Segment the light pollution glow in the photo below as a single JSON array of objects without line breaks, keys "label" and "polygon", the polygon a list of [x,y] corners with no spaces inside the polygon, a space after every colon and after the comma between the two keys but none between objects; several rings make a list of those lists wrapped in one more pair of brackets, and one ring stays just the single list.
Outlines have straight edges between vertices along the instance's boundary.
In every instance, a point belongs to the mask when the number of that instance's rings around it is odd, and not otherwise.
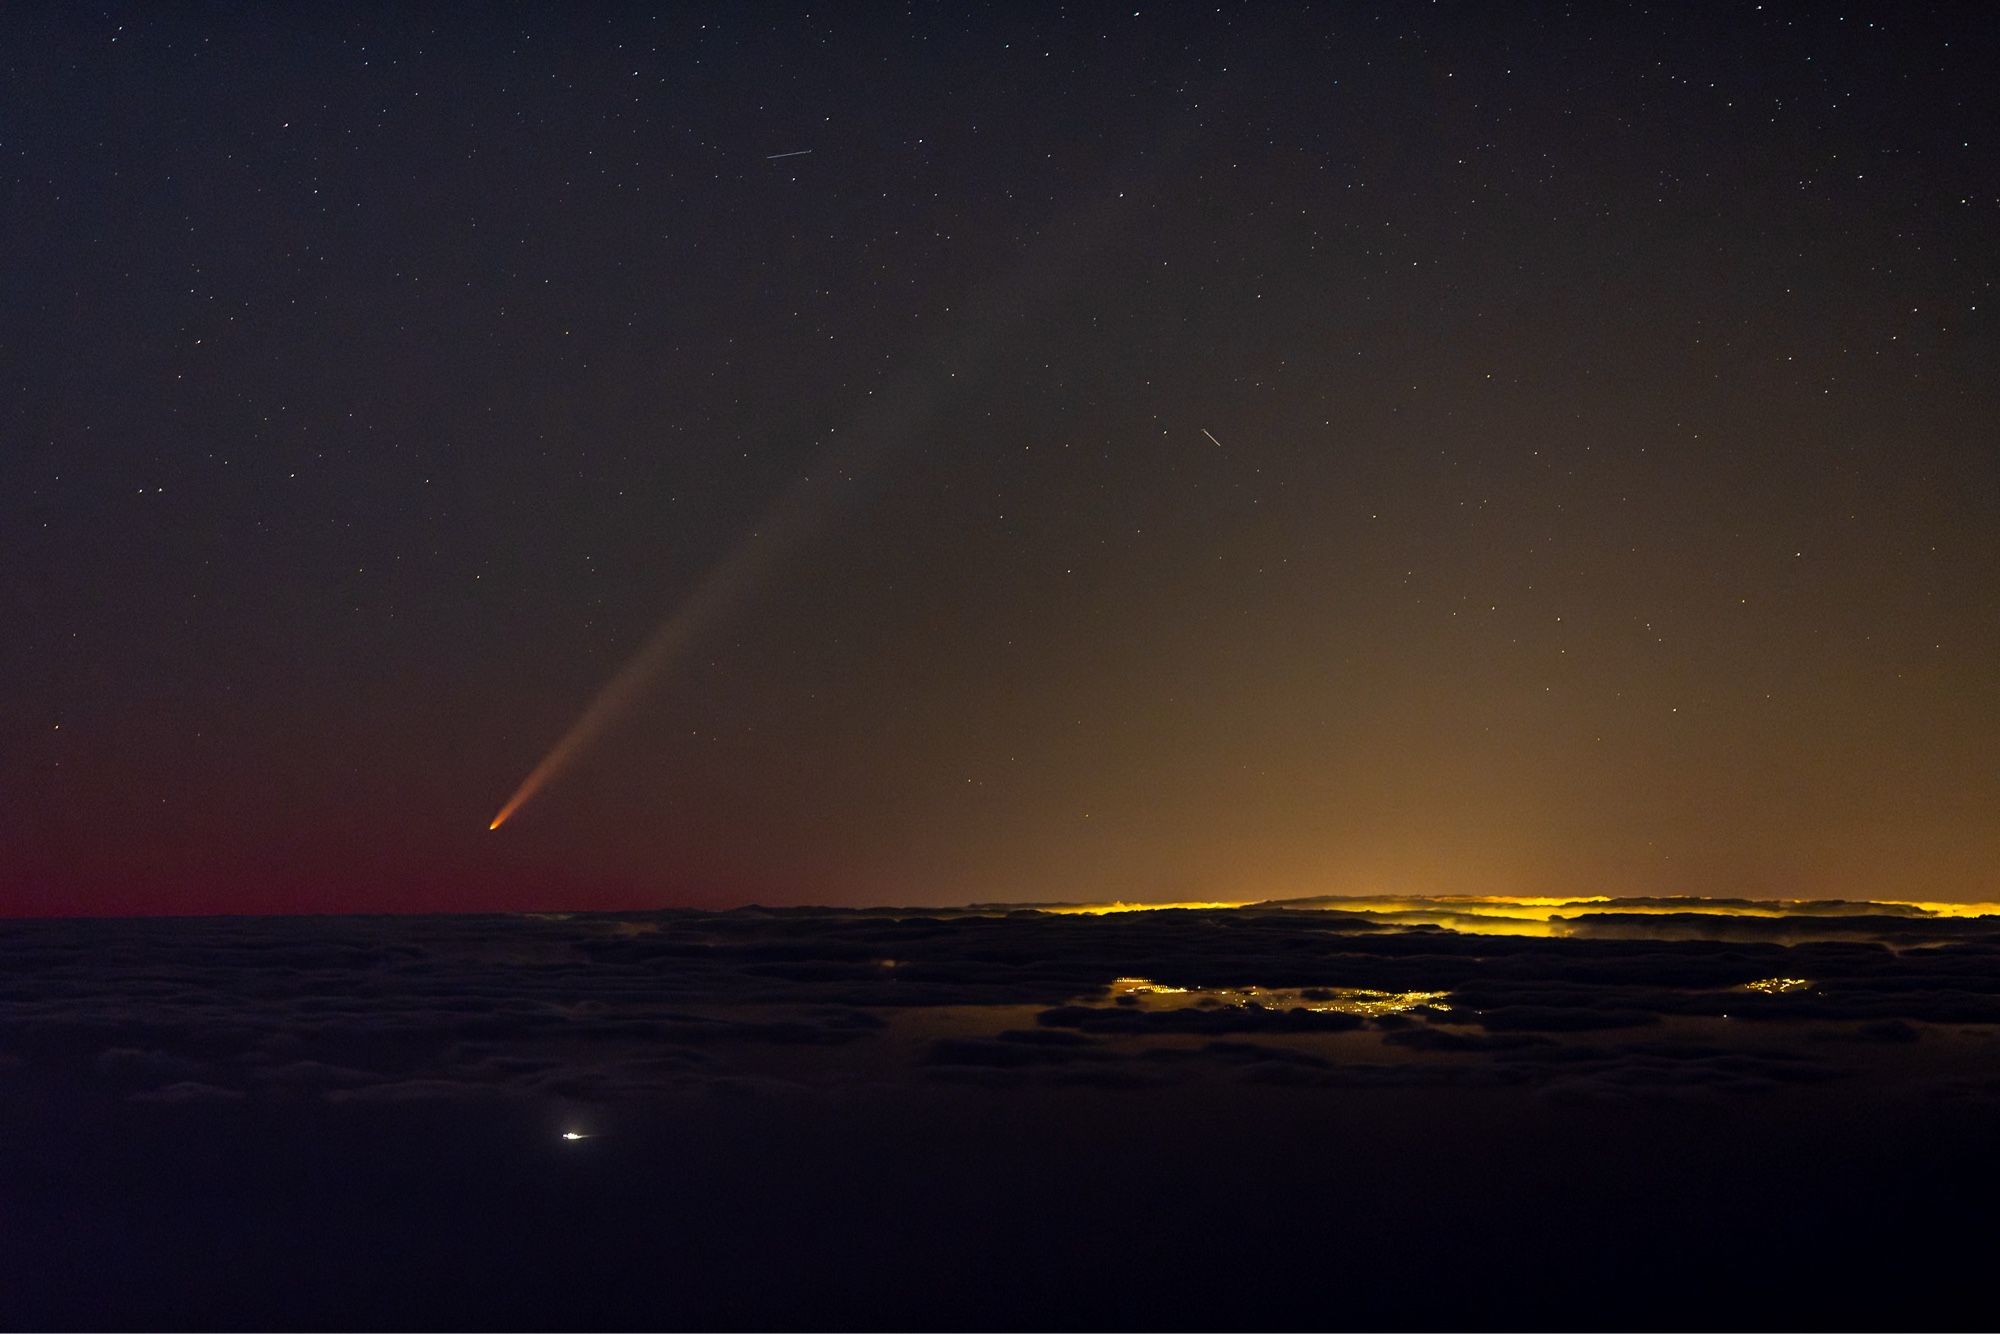
[{"label": "light pollution glow", "polygon": [[1267,909],[1277,911],[1325,911],[1356,915],[1385,926],[1433,926],[1470,934],[1549,937],[1568,934],[1577,920],[1594,916],[1682,916],[1771,919],[1876,916],[1922,919],[1967,919],[2000,915],[2000,903],[1897,900],[1747,900],[1694,897],[1621,899],[1608,896],[1506,895],[1437,896],[1333,896],[1278,900],[1183,901],[1148,904],[1119,901],[1101,903],[1026,905],[1056,915],[1101,915],[1170,910]]},{"label": "light pollution glow", "polygon": [[1183,901],[1159,903],[1130,903],[1121,901],[1095,904],[1065,904],[1033,905],[1041,911],[1056,915],[1100,915],[1177,909],[1190,910],[1234,909],[1257,906],[1259,901],[1249,900],[1229,901]]}]

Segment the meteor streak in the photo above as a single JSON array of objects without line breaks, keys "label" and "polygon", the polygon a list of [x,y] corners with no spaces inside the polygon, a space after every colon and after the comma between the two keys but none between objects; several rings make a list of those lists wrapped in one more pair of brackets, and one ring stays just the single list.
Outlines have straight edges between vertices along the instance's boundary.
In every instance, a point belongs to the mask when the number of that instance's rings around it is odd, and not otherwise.
[{"label": "meteor streak", "polygon": [[1222,443],[1218,440],[1205,428],[1200,428],[1203,434],[1214,444],[1218,447],[1222,447]]}]

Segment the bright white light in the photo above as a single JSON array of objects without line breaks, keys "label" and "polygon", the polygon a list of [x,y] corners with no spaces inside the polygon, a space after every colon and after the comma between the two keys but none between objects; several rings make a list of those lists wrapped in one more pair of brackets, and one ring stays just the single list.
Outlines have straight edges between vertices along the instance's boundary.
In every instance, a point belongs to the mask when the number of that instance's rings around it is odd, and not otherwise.
[{"label": "bright white light", "polygon": [[561,1137],[567,1141],[577,1141],[586,1138],[585,1134],[575,1131],[565,1131]]}]

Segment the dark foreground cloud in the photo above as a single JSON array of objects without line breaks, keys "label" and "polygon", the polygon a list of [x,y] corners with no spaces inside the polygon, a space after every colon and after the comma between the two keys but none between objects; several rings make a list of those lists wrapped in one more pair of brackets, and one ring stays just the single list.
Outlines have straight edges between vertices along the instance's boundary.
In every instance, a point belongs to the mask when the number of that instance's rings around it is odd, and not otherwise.
[{"label": "dark foreground cloud", "polygon": [[[1845,1283],[1861,1259],[1854,1240],[1893,1217],[1905,1258],[1953,1255],[1973,1274],[1974,1193],[1995,1106],[2000,949],[1986,923],[1895,918],[1875,934],[1675,938],[1648,931],[1491,935],[1369,921],[1322,910],[1179,911],[1098,915],[924,911],[18,923],[0,925],[0,1093],[21,1119],[0,1145],[0,1325],[114,1327],[440,1326],[853,1327],[994,1324],[1295,1326],[1342,1296],[1342,1320],[1385,1327],[1525,1324],[1711,1323],[1721,1309],[1773,1327],[1845,1321],[1846,1307],[1799,1306],[1801,1288],[1718,1284],[1689,1248],[1705,1247]],[[1883,1276],[1867,1310],[1941,1315]],[[1520,1236],[1543,1238],[1546,1252],[1523,1262]]]},{"label": "dark foreground cloud", "polygon": [[1542,935],[1495,935],[1385,923],[1338,911],[1273,908],[1084,914],[807,910],[599,915],[31,922],[0,925],[0,1079],[62,1082],[106,1098],[175,1103],[230,1099],[351,1103],[501,1099],[605,1104],[719,1089],[827,1087],[902,1079],[1011,1085],[1150,1088],[1173,1080],[1231,1078],[1297,1086],[1530,1085],[1577,1098],[1748,1092],[1840,1077],[1828,1040],[1850,1050],[1925,1047],[1926,1034],[2000,1026],[2000,936],[1986,920],[1814,910],[1793,917],[1689,915],[1697,926],[1736,921],[1744,930],[1687,935],[1682,917],[1650,904],[1646,912],[1596,914]]}]

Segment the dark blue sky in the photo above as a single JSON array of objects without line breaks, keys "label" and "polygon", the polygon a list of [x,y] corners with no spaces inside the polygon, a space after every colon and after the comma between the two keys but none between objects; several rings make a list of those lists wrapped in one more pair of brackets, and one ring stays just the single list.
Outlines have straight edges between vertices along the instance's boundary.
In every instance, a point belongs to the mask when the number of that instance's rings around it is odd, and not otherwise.
[{"label": "dark blue sky", "polygon": [[[0,20],[0,765],[0,909],[39,912],[1286,895],[1323,892],[1596,892],[1995,898],[2000,580],[1993,31],[1963,7],[1386,5],[1119,11],[993,8],[804,15],[751,6],[505,13],[20,7]],[[497,835],[487,820],[636,648],[785,502],[805,516],[605,734]]]}]

